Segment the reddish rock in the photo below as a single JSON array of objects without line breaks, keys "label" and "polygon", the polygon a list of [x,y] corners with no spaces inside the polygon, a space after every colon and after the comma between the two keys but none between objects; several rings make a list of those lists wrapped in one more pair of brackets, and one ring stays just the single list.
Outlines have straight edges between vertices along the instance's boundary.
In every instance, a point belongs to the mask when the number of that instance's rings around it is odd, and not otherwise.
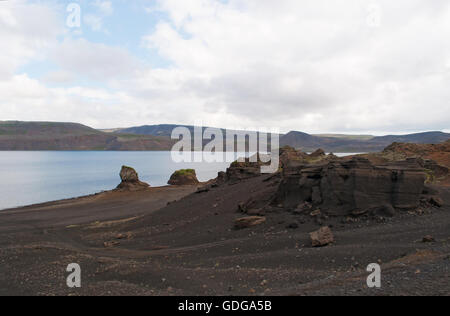
[{"label": "reddish rock", "polygon": [[235,224],[235,228],[239,229],[243,229],[248,228],[259,225],[265,223],[266,219],[265,217],[257,216],[250,216],[248,217],[247,217],[236,219]]},{"label": "reddish rock", "polygon": [[328,227],[323,227],[317,231],[310,233],[310,237],[312,242],[312,246],[315,247],[321,247],[326,246],[332,243],[334,243],[334,237],[332,232],[330,228]]}]

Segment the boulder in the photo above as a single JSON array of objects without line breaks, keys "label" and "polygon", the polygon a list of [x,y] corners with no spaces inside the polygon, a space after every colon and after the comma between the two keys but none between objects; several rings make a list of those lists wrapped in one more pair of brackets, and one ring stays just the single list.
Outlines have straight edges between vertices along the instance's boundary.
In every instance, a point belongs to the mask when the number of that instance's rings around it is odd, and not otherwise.
[{"label": "boulder", "polygon": [[238,229],[243,229],[248,228],[259,225],[265,223],[266,219],[265,217],[257,216],[248,216],[250,217],[246,217],[240,218],[235,220],[235,228]]},{"label": "boulder", "polygon": [[195,170],[191,169],[183,169],[177,171],[173,173],[168,182],[169,185],[194,185],[199,184],[199,182],[197,178]]},{"label": "boulder", "polygon": [[326,246],[332,243],[334,243],[334,237],[332,232],[330,228],[328,227],[323,227],[317,231],[310,233],[311,242],[313,247],[321,247]]},{"label": "boulder", "polygon": [[116,190],[125,191],[137,191],[147,189],[150,185],[146,183],[139,180],[138,174],[133,168],[126,166],[122,166],[122,168],[120,172],[121,183],[117,186]]}]

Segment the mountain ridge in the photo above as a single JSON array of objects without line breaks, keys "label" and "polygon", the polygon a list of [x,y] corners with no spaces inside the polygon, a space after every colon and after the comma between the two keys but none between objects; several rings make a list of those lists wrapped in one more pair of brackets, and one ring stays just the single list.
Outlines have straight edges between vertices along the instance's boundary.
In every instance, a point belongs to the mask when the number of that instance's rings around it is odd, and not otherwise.
[{"label": "mountain ridge", "polygon": [[[0,150],[90,150],[113,151],[165,151],[170,150],[176,141],[170,138],[172,131],[175,127],[185,127],[193,133],[194,126],[190,125],[163,124],[155,125],[146,125],[133,127],[104,130],[98,130],[79,123],[6,121],[0,121]],[[394,142],[427,144],[436,143],[441,143],[450,139],[450,134],[439,131],[435,131],[402,135],[369,136],[336,134],[314,135],[298,131],[292,131],[280,136],[280,146],[289,146],[306,151],[312,151],[321,148],[329,152],[346,152],[350,153],[361,152],[373,152],[380,151]],[[242,134],[246,131],[234,131]],[[226,129],[216,128],[224,131]]]}]

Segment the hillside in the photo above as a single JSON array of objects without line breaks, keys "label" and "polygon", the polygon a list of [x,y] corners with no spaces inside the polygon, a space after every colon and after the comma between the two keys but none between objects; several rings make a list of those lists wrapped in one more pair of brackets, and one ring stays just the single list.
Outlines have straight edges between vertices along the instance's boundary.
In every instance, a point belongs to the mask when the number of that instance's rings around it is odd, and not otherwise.
[{"label": "hillside", "polygon": [[143,136],[130,134],[113,134],[105,133],[83,125],[75,123],[33,122],[3,121],[0,124],[0,150],[65,150],[115,150],[119,151],[146,150],[150,151],[155,150],[168,150],[172,147],[174,142],[170,139],[166,137]]},{"label": "hillside", "polygon": [[[160,125],[151,125],[121,129],[97,130],[81,124],[73,123],[1,121],[0,122],[0,150],[81,150],[146,151],[170,150],[176,141],[170,138],[172,131],[177,125],[164,124]],[[363,152],[375,152],[380,151],[394,142],[426,144],[438,144],[450,139],[450,134],[441,132],[432,132],[404,135],[392,135],[377,137],[354,135],[312,135],[297,131],[293,131],[280,136],[280,146],[288,145],[309,152],[321,148],[328,152],[346,152],[350,153]],[[242,135],[246,133],[245,131],[234,131],[234,133]],[[185,126],[193,133],[194,126]],[[204,145],[210,140],[204,140]],[[225,143],[225,130],[223,129]]]},{"label": "hillside", "polygon": [[359,137],[352,138],[352,135],[342,135],[338,137],[333,136],[329,137],[321,136],[315,136],[299,132],[291,132],[281,137],[280,142],[282,146],[287,145],[307,151],[313,151],[319,148],[321,148],[329,152],[375,152],[383,150],[387,146],[395,142],[426,144],[438,144],[450,139],[450,134],[441,132],[429,132],[405,135],[393,135],[369,138]]}]

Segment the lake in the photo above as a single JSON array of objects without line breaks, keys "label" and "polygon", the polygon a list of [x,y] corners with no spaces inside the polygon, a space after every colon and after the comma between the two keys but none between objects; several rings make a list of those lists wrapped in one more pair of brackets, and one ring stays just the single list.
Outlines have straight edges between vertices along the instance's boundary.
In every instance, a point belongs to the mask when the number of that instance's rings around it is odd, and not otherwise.
[{"label": "lake", "polygon": [[165,185],[174,171],[187,168],[196,169],[198,180],[205,181],[215,178],[219,171],[225,171],[230,163],[176,163],[172,161],[170,152],[49,152],[42,151],[36,152],[19,152],[9,151],[0,153],[0,174],[2,175],[0,185],[0,210],[15,207],[87,195],[113,189],[120,183],[119,173],[122,165],[130,166],[136,169],[141,180],[146,182],[153,186],[161,186]]}]

